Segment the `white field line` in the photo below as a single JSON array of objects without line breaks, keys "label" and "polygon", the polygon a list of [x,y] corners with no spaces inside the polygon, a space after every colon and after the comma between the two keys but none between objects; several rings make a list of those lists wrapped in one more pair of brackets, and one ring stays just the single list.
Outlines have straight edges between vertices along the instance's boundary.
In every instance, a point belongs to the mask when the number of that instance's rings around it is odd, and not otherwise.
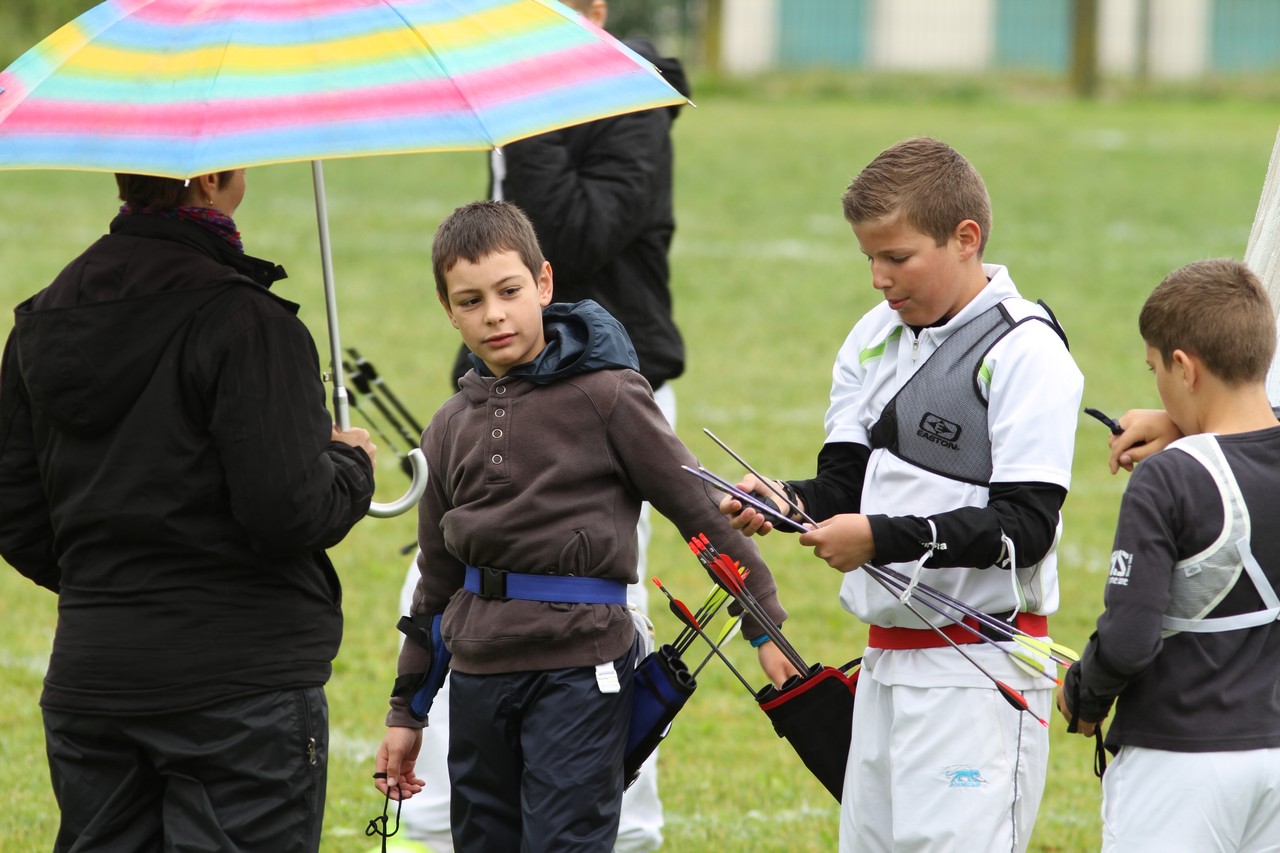
[{"label": "white field line", "polygon": [[[807,803],[798,808],[780,811],[750,810],[740,812],[684,814],[666,810],[664,832],[668,837],[677,838],[683,833],[695,832],[713,837],[722,842],[739,841],[748,842],[759,835],[758,827],[764,824],[774,828],[781,824],[808,825],[816,819],[835,824],[838,806],[833,800],[830,806],[819,806]],[[749,849],[745,846],[737,849]]]},{"label": "white field line", "polygon": [[375,754],[381,743],[381,738],[373,738],[366,733],[358,736],[352,735],[342,729],[332,728],[332,719],[329,738],[329,751],[331,760],[337,758],[359,762],[366,761],[372,766]]},{"label": "white field line", "polygon": [[6,651],[0,651],[0,669],[20,670],[34,675],[43,676],[48,670],[49,654],[30,654],[16,655]]}]

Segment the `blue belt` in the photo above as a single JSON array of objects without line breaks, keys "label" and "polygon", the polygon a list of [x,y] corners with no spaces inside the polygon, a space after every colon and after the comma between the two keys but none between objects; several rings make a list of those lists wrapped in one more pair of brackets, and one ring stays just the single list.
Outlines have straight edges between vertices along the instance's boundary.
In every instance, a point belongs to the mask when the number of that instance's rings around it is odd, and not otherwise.
[{"label": "blue belt", "polygon": [[627,584],[621,581],[603,578],[563,576],[510,572],[497,569],[467,565],[464,588],[482,598],[515,599],[561,603],[579,603],[627,605]]}]

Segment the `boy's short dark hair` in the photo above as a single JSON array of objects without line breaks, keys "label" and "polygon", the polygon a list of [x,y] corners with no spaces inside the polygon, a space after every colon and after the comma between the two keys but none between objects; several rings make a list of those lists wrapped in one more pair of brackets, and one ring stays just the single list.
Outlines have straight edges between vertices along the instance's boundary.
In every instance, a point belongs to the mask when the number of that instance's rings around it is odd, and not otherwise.
[{"label": "boy's short dark hair", "polygon": [[1159,352],[1166,369],[1171,365],[1173,352],[1179,349],[1198,357],[1213,375],[1231,386],[1265,381],[1276,347],[1276,323],[1270,300],[1256,276],[1243,263],[1230,259],[1214,259],[1189,264],[1169,274],[1148,297],[1140,312],[1139,329],[1146,344]]},{"label": "boy's short dark hair", "polygon": [[457,208],[443,221],[437,230],[432,245],[432,264],[437,293],[442,302],[449,303],[445,276],[461,259],[474,264],[490,254],[503,251],[515,251],[537,281],[544,259],[533,226],[522,210],[515,205],[504,201],[477,201]]},{"label": "boy's short dark hair", "polygon": [[[188,190],[188,183],[182,179],[122,173],[116,173],[115,176],[120,200],[134,209],[167,210],[179,207]],[[232,177],[234,169],[217,173],[219,187],[223,187]]]},{"label": "boy's short dark hair", "polygon": [[979,257],[985,249],[992,225],[991,203],[985,184],[976,169],[950,145],[928,137],[916,137],[896,144],[882,151],[852,181],[842,197],[844,216],[852,226],[900,213],[909,225],[943,245],[953,236],[957,225],[966,220],[974,220],[981,230]]}]

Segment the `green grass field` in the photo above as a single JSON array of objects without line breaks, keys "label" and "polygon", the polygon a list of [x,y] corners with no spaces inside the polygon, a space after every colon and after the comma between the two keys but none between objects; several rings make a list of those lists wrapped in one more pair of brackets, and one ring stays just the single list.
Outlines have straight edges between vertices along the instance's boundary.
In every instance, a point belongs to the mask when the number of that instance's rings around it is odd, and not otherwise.
[{"label": "green grass field", "polygon": [[[745,86],[704,93],[677,123],[677,235],[673,253],[677,313],[689,345],[689,373],[678,383],[680,434],[708,466],[730,475],[740,470],[700,432],[708,426],[759,467],[779,476],[807,476],[820,443],[832,358],[852,323],[877,300],[838,203],[852,175],[882,148],[912,134],[938,135],[966,153],[985,176],[994,201],[995,223],[986,259],[1008,265],[1025,296],[1047,300],[1063,323],[1086,381],[1085,402],[1113,414],[1157,401],[1136,331],[1136,309],[1165,272],[1194,259],[1243,253],[1277,127],[1274,102],[1226,97],[1180,96],[1081,103],[1050,94],[964,84],[920,91],[914,80],[890,85],[793,85],[748,93]],[[361,348],[422,420],[450,393],[445,377],[458,341],[434,300],[428,263],[429,236],[444,214],[484,192],[483,156],[477,153],[337,161],[326,164],[344,344]],[[722,666],[712,664],[662,750],[661,787],[667,818],[667,851],[814,851],[835,849],[837,809]],[[414,531],[413,518],[363,521],[332,555],[345,583],[346,634],[329,687],[332,744],[324,851],[373,850],[364,825],[383,806],[369,780],[394,664],[397,595]],[[48,784],[37,700],[56,619],[55,598],[11,571],[0,576],[0,850],[48,850],[58,823]],[[115,209],[113,181],[105,174],[0,172],[0,301],[10,307],[39,288],[105,228]],[[1105,471],[1106,430],[1082,417],[1060,560],[1063,606],[1052,627],[1057,640],[1082,647],[1099,609],[1114,516],[1124,480]],[[309,170],[297,164],[253,170],[239,221],[249,252],[282,262],[292,275],[278,291],[303,305],[303,317],[327,353]],[[866,631],[835,601],[839,577],[791,539],[773,535],[762,544],[792,615],[787,634],[806,657],[835,665],[859,654]],[[1099,846],[1099,787],[1091,771],[1092,741],[1068,736],[1055,718],[1050,776],[1031,850],[1092,851]],[[649,568],[685,599],[700,599],[709,584],[672,527],[658,523]],[[380,500],[398,497],[406,483],[386,449],[380,456]],[[662,639],[674,637],[677,622],[664,610],[654,615]],[[742,668],[753,666],[751,650],[739,642],[730,652]]]}]

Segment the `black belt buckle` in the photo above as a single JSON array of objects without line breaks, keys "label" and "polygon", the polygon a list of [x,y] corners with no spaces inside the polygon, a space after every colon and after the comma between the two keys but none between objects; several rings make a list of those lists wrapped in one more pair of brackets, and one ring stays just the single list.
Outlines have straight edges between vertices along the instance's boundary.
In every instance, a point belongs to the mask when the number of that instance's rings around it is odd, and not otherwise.
[{"label": "black belt buckle", "polygon": [[507,572],[502,570],[488,567],[479,567],[480,577],[480,585],[479,596],[483,598],[507,598]]},{"label": "black belt buckle", "polygon": [[[998,641],[1007,641],[1010,639],[1007,634],[996,630],[985,623],[979,623],[979,632],[986,638]],[[1008,611],[998,614],[988,614],[994,618],[1005,623],[1012,629],[1015,627],[1013,621],[1016,617],[1016,611]]]}]

